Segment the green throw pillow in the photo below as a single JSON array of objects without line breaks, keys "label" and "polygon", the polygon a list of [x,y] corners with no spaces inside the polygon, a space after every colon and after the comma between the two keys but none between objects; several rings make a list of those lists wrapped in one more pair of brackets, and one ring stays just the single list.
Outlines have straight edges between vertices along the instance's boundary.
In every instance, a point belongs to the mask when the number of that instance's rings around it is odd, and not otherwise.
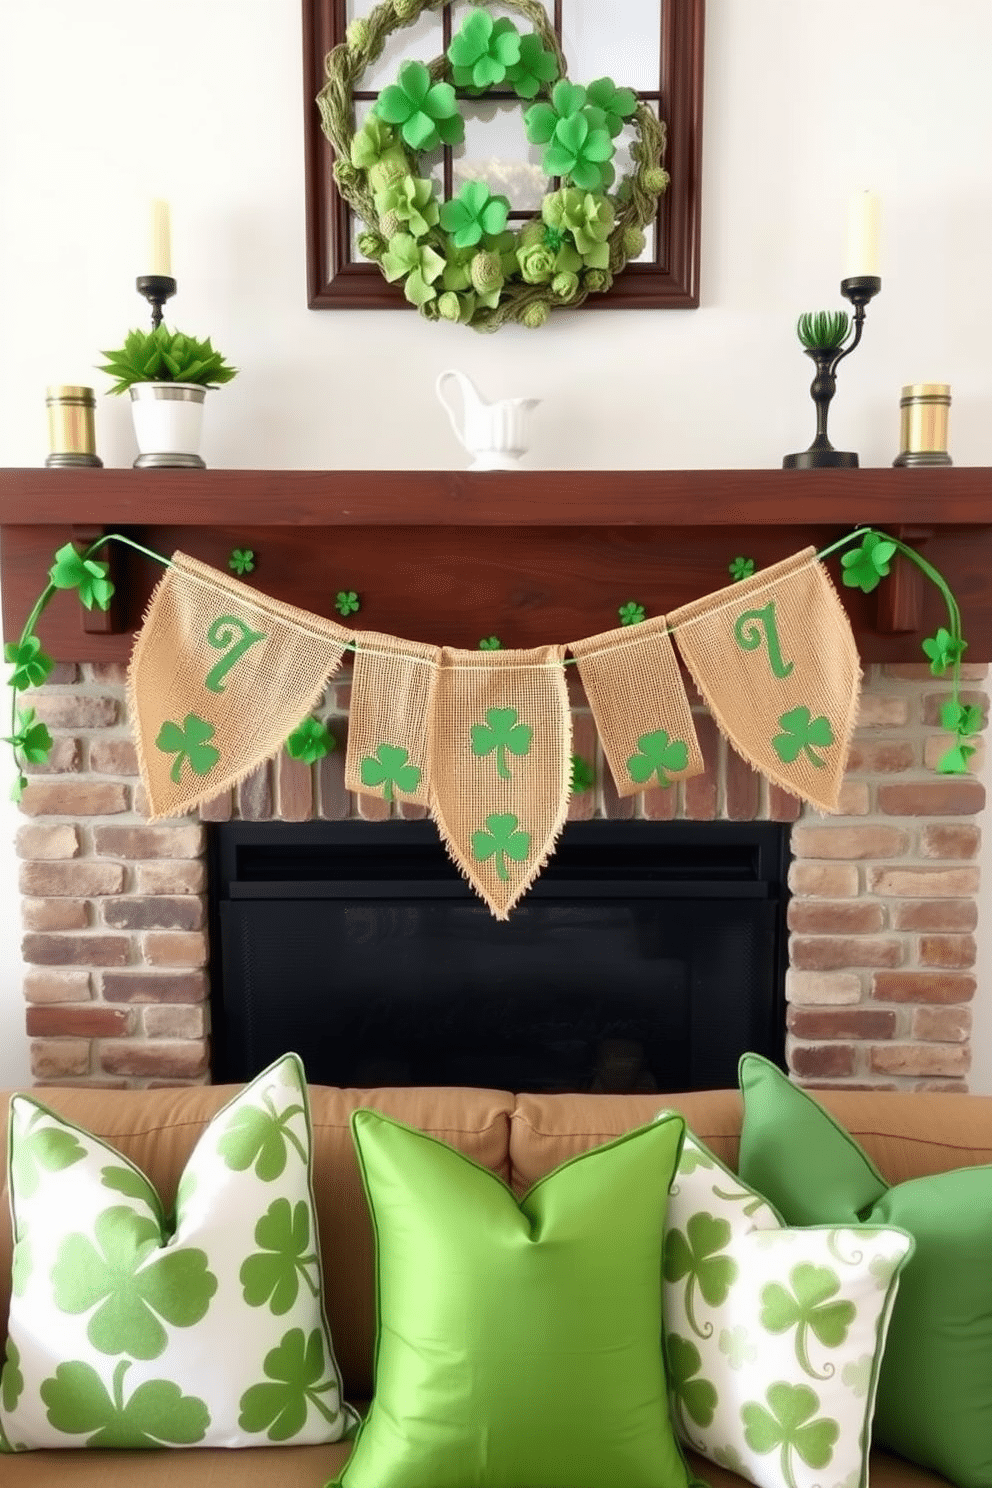
[{"label": "green throw pillow", "polygon": [[670,1117],[580,1155],[538,1182],[519,1202],[499,1178],[449,1146],[371,1110],[353,1114],[353,1132],[376,1235],[377,1321],[374,1400],[338,1482],[346,1488],[687,1488],[689,1475],[669,1422],[661,1341],[661,1250],[666,1201],[685,1129],[681,1117]]},{"label": "green throw pillow", "polygon": [[305,1078],[299,1058],[288,1054],[248,1085],[207,1124],[179,1183],[174,1223],[145,1175],[115,1149],[24,1095],[12,1098],[9,1134],[9,1185],[15,1245],[8,1341],[0,1388],[0,1444],[11,1450],[60,1447],[131,1448],[174,1446],[231,1447],[337,1441],[351,1424],[323,1310],[321,1261],[311,1186],[311,1131]]},{"label": "green throw pillow", "polygon": [[768,1198],[791,1224],[862,1223],[896,1225],[913,1235],[917,1246],[903,1273],[882,1364],[877,1401],[875,1439],[910,1460],[940,1472],[961,1488],[992,1488],[992,1167],[971,1167],[923,1177],[890,1188],[851,1136],[811,1097],[790,1082],[780,1070],[757,1055],[744,1055],[739,1068],[744,1111],[739,1167],[741,1178]]}]

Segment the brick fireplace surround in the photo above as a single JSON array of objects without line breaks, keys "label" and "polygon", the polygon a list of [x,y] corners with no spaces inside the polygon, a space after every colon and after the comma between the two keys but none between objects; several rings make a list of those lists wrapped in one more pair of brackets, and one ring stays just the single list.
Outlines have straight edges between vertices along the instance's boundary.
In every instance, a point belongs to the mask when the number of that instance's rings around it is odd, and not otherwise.
[{"label": "brick fireplace surround", "polygon": [[[571,816],[793,821],[787,1059],[796,1078],[811,1086],[960,1090],[967,1088],[979,880],[979,814],[986,795],[978,779],[941,777],[931,769],[946,744],[938,713],[948,690],[920,664],[888,664],[867,669],[860,719],[837,817],[821,816],[759,777],[720,739],[709,715],[699,707],[696,720],[708,772],[670,791],[657,789],[620,801],[598,754],[595,726],[579,692],[574,700],[575,750],[596,763],[597,789],[573,798]],[[27,1009],[33,1074],[39,1082],[123,1086],[199,1083],[209,1080],[205,822],[227,820],[383,819],[390,805],[373,796],[348,796],[342,781],[350,682],[343,673],[329,686],[323,712],[339,747],[318,766],[306,767],[284,754],[192,817],[147,824],[127,718],[122,664],[63,665],[30,700],[56,740],[48,768],[36,773],[22,800],[26,819],[18,833]],[[987,667],[973,664],[964,671],[971,688],[985,680]],[[399,806],[399,816],[422,816],[423,810]],[[984,688],[966,699],[987,706]]]}]

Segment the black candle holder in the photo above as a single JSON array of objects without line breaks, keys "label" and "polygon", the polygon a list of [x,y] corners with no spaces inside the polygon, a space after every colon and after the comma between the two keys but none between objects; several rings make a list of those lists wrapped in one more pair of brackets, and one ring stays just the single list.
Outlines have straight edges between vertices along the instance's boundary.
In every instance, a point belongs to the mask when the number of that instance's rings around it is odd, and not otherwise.
[{"label": "black candle holder", "polygon": [[861,340],[867,305],[881,289],[881,278],[864,275],[841,280],[840,291],[854,306],[854,333],[849,342],[839,347],[807,347],[804,352],[816,365],[816,373],[809,389],[816,408],[816,436],[806,451],[787,455],[783,459],[783,468],[794,469],[835,468],[856,468],[859,464],[858,454],[835,450],[826,434],[829,406],[836,390],[836,370],[839,363],[857,347]]},{"label": "black candle holder", "polygon": [[152,307],[152,328],[155,329],[162,323],[164,303],[175,294],[177,289],[177,281],[170,276],[156,275],[137,276],[136,288],[149,302]]}]

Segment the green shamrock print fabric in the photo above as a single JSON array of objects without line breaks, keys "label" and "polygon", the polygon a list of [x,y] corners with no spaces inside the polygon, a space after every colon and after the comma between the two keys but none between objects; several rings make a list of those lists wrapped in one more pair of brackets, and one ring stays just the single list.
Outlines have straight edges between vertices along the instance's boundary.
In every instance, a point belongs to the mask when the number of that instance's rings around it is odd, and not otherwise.
[{"label": "green shamrock print fabric", "polygon": [[900,1270],[912,1252],[913,1240],[901,1230],[881,1227],[786,1229],[773,1209],[687,1133],[669,1203],[663,1255],[665,1339],[672,1419],[680,1438],[710,1460],[729,1467],[762,1488],[866,1488],[868,1447],[879,1365]]},{"label": "green shamrock print fabric", "polygon": [[12,1100],[9,1177],[14,1236],[14,1282],[6,1359],[0,1379],[0,1450],[64,1447],[125,1448],[299,1444],[338,1440],[350,1425],[322,1304],[320,1256],[311,1183],[311,1134],[304,1073],[297,1056],[287,1055],[240,1092],[205,1128],[180,1180],[174,1217],[165,1215],[158,1195],[139,1169],[93,1135],[73,1127],[26,1095]]}]

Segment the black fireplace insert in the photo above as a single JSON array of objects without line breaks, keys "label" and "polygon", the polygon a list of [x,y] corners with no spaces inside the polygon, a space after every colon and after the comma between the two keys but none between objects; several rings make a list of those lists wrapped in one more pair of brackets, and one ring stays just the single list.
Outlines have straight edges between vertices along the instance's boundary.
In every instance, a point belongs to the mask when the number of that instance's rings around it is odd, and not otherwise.
[{"label": "black fireplace insert", "polygon": [[310,1082],[364,1088],[385,1085],[463,1085],[519,1091],[670,1091],[733,1086],[739,1054],[751,1049],[784,1063],[788,828],[768,823],[671,823],[599,821],[568,824],[547,868],[505,923],[496,921],[453,866],[431,822],[231,823],[214,826],[211,839],[213,1079],[245,1081],[289,1048],[302,1055]]}]

